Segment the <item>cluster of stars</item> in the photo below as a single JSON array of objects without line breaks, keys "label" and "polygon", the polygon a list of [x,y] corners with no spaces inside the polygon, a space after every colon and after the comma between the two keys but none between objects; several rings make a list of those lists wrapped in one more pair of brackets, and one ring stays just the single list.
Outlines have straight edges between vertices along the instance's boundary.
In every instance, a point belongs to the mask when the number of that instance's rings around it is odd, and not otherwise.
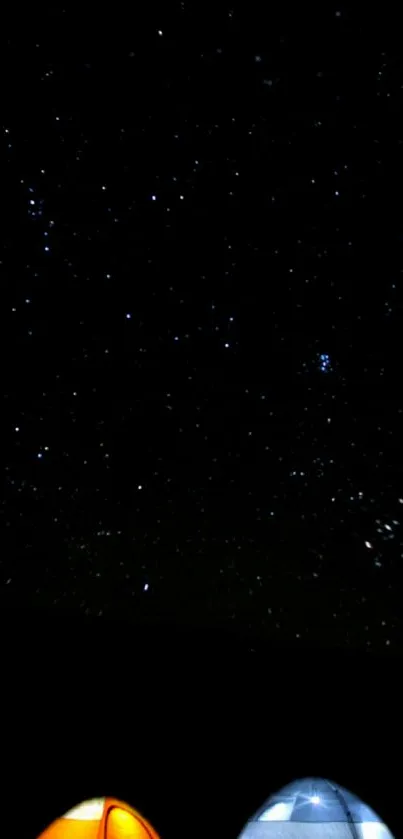
[{"label": "cluster of stars", "polygon": [[[397,91],[393,55],[380,50],[376,72],[357,112],[356,56],[342,40],[354,22],[338,9],[325,18],[332,33],[326,68],[312,43],[310,67],[288,31],[280,31],[266,51],[258,30],[242,48],[239,14],[229,8],[220,40],[182,4],[178,17],[147,28],[110,59],[109,88],[96,56],[64,44],[56,64],[51,39],[33,32],[29,75],[28,134],[14,114],[7,114],[3,138],[9,168],[11,221],[0,257],[4,278],[4,355],[13,360],[13,373],[5,372],[2,415],[6,430],[5,494],[0,525],[6,536],[0,570],[8,598],[26,589],[40,602],[96,615],[154,613],[234,624],[269,637],[291,637],[295,643],[316,641],[320,630],[332,645],[396,647],[401,617],[395,595],[403,548],[400,507],[403,501],[399,470],[402,404],[395,367],[400,345],[402,296],[398,263],[401,238],[386,215],[396,183],[388,180],[390,145],[374,127],[373,108],[384,108],[379,123],[393,131]],[[145,78],[149,86],[132,111],[132,93],[143,89]],[[340,70],[338,55],[346,57],[346,78]],[[70,106],[62,92],[71,86]]]}]

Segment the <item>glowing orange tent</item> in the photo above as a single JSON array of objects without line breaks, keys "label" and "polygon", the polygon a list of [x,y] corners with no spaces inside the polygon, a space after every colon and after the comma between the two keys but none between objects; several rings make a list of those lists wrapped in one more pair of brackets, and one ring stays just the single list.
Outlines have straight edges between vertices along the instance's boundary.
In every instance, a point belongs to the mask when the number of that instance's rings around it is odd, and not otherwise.
[{"label": "glowing orange tent", "polygon": [[146,819],[127,804],[112,798],[101,798],[86,801],[69,811],[63,816],[55,820],[41,835],[38,839],[159,839],[158,835]]}]

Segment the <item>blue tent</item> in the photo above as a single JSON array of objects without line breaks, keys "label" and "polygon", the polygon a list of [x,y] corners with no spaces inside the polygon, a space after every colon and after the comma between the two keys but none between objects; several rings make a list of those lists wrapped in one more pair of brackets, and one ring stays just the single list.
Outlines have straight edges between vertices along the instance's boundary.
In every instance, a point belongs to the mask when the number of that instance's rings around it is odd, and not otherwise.
[{"label": "blue tent", "polygon": [[347,790],[331,781],[320,778],[305,778],[292,782],[270,797],[248,822],[241,833],[239,839],[393,839],[392,834],[374,811],[356,796]]}]

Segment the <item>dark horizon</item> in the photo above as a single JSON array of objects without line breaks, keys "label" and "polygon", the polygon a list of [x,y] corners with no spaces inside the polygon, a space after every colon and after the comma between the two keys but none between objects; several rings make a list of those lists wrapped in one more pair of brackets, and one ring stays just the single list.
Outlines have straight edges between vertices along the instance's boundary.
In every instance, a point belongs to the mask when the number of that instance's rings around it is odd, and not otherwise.
[{"label": "dark horizon", "polygon": [[20,821],[20,837],[34,839],[47,824],[80,801],[104,795],[116,796],[143,812],[164,839],[188,837],[193,812],[199,813],[191,831],[195,839],[202,837],[213,818],[219,835],[236,839],[244,823],[275,790],[296,778],[311,776],[328,777],[358,795],[382,817],[397,838],[400,830],[398,808],[399,774],[394,772],[390,754],[399,753],[401,741],[401,708],[400,665],[394,658],[354,652],[274,647],[225,632],[140,624],[67,616],[31,616],[23,625],[15,613],[2,612],[0,627],[4,641],[2,671],[5,687],[3,709],[7,732],[5,755],[8,768],[6,786],[11,820],[23,787],[26,805]]}]

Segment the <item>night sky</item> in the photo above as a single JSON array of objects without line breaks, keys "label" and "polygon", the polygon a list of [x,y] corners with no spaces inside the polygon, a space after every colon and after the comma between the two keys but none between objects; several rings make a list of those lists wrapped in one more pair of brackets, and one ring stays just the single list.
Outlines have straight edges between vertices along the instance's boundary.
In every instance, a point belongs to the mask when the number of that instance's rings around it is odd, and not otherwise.
[{"label": "night sky", "polygon": [[185,0],[123,11],[116,6],[87,20],[67,7],[14,14],[1,29],[3,88],[1,138],[3,224],[1,237],[2,467],[3,484],[0,511],[0,604],[113,619],[177,620],[181,625],[216,626],[280,643],[305,644],[391,653],[400,647],[400,579],[403,550],[402,418],[403,64],[397,23],[325,2],[322,8],[273,6],[265,13],[248,4],[211,6]]}]

